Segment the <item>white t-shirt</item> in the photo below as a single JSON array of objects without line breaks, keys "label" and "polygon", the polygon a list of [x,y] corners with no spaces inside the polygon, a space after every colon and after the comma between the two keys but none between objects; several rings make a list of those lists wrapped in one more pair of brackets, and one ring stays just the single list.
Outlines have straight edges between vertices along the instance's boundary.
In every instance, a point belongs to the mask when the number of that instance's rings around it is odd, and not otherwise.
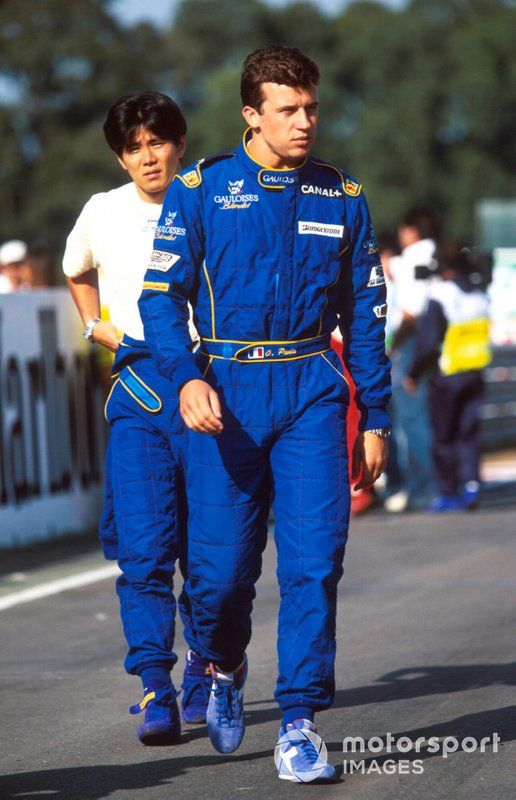
[{"label": "white t-shirt", "polygon": [[[102,305],[108,307],[110,319],[114,326],[133,338],[144,340],[144,331],[137,304],[152,250],[155,231],[163,206],[143,201],[139,195],[133,182],[110,191],[93,195],[85,205],[68,237],[63,262],[64,273],[70,277],[77,277],[93,268],[99,269],[99,286]],[[197,338],[192,323],[190,323],[192,338]]]},{"label": "white t-shirt", "polygon": [[393,300],[391,309],[392,327],[396,328],[400,321],[403,313],[407,313],[413,317],[419,317],[425,309],[430,289],[434,279],[420,280],[415,279],[415,266],[430,266],[435,252],[435,242],[431,239],[423,239],[405,248],[400,256],[396,256],[391,259],[390,266],[394,280]]}]

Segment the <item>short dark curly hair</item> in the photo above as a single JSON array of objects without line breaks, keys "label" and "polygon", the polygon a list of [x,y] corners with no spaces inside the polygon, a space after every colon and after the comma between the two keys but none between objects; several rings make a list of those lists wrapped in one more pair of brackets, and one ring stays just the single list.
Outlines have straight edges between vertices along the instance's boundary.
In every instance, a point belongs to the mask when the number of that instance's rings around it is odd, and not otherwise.
[{"label": "short dark curly hair", "polygon": [[255,51],[248,56],[244,63],[241,78],[241,96],[243,105],[252,107],[260,112],[264,100],[261,85],[266,82],[281,84],[289,86],[306,88],[318,85],[320,77],[319,67],[298,48],[284,45],[269,45]]}]

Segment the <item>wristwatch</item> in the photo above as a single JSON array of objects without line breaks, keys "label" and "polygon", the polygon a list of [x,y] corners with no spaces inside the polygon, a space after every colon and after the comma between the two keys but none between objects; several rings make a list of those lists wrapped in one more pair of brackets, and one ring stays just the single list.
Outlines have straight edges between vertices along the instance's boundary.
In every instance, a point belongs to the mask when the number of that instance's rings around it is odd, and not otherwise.
[{"label": "wristwatch", "polygon": [[370,429],[364,432],[367,432],[372,433],[378,436],[382,439],[388,439],[391,435],[391,428],[376,428],[374,429]]},{"label": "wristwatch", "polygon": [[93,337],[93,331],[95,327],[101,320],[100,318],[96,317],[88,321],[83,331],[83,337],[92,343],[94,342]]}]

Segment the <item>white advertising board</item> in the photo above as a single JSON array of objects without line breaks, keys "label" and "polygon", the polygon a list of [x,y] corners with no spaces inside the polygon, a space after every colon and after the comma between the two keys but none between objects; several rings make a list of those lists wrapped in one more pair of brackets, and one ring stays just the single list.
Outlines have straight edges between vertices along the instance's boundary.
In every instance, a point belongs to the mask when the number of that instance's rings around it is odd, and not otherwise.
[{"label": "white advertising board", "polygon": [[103,391],[94,359],[94,349],[81,336],[82,325],[67,289],[49,289],[13,295],[0,295],[0,548],[19,546],[63,534],[83,532],[97,527],[102,501],[102,468],[106,439],[106,429],[103,417]]},{"label": "white advertising board", "polygon": [[489,291],[491,315],[491,339],[492,343],[499,346],[508,345],[516,345],[516,248],[496,248],[493,252],[493,276]]}]

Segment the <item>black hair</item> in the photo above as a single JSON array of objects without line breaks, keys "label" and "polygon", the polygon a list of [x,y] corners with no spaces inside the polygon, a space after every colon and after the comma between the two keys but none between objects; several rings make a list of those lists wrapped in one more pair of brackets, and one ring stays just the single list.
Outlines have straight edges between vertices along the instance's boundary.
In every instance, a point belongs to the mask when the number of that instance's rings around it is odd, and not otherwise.
[{"label": "black hair", "polygon": [[389,232],[381,232],[377,237],[377,243],[379,252],[390,251],[396,255],[400,255],[400,249],[398,239],[396,235]]},{"label": "black hair", "polygon": [[439,239],[439,220],[437,212],[431,207],[422,206],[413,208],[404,216],[401,222],[401,226],[415,228],[418,232],[420,239]]},{"label": "black hair", "polygon": [[142,125],[164,141],[171,141],[177,145],[182,137],[186,134],[187,126],[182,112],[178,105],[168,96],[156,91],[148,91],[135,95],[126,95],[118,99],[109,110],[103,127],[104,135],[109,146],[119,157],[130,143],[137,129]]}]

